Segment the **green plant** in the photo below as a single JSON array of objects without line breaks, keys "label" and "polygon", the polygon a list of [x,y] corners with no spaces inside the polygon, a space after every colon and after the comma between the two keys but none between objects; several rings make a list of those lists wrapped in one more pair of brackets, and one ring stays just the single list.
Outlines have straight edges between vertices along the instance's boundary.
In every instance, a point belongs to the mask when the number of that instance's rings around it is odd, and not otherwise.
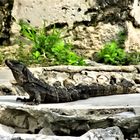
[{"label": "green plant", "polygon": [[21,30],[21,34],[23,35],[31,41],[33,42],[33,46],[31,52],[32,55],[35,60],[40,61],[46,59],[47,62],[51,65],[57,65],[61,64],[70,65],[85,65],[85,63],[82,57],[79,56],[72,50],[73,48],[72,44],[69,43],[65,41],[64,40],[61,35],[61,32],[54,27],[52,31],[48,34],[46,33],[45,26],[44,27],[40,29],[35,29],[37,28],[33,27],[27,23],[23,22],[20,22]]},{"label": "green plant", "polygon": [[126,58],[126,54],[123,49],[119,48],[116,41],[112,41],[112,42],[105,44],[106,45],[102,48],[104,49],[101,49],[99,53],[97,53],[98,62],[104,63],[107,64],[117,65],[121,65],[125,64]]},{"label": "green plant", "polygon": [[139,64],[140,60],[140,52],[139,52],[133,51],[135,52],[127,53],[126,62],[126,64],[128,64],[131,65],[129,64],[135,65]]},{"label": "green plant", "polygon": [[102,49],[98,52],[96,58],[97,56],[97,61],[102,63],[116,65],[127,65],[131,63],[131,62],[133,63],[135,61],[133,57],[132,60],[130,54],[126,53],[124,50],[124,44],[127,37],[127,31],[125,30],[121,31],[118,34],[118,36],[116,40],[113,40],[108,43],[105,44],[103,48],[104,49]]},{"label": "green plant", "polygon": [[123,30],[119,32],[118,35],[117,43],[120,48],[124,48],[124,44],[127,37],[127,31],[125,30]]}]

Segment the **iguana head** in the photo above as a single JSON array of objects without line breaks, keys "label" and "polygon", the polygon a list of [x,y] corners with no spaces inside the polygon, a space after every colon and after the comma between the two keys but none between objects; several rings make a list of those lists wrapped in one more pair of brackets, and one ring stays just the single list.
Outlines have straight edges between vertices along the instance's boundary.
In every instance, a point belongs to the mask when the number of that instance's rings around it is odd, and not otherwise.
[{"label": "iguana head", "polygon": [[6,59],[5,62],[6,65],[10,68],[17,83],[21,85],[26,82],[28,82],[28,78],[27,73],[28,70],[25,65],[16,60],[14,60]]},{"label": "iguana head", "polygon": [[23,70],[25,66],[21,63],[19,61],[15,60],[6,59],[5,62],[5,63],[11,70],[19,73],[23,71],[21,70]]}]

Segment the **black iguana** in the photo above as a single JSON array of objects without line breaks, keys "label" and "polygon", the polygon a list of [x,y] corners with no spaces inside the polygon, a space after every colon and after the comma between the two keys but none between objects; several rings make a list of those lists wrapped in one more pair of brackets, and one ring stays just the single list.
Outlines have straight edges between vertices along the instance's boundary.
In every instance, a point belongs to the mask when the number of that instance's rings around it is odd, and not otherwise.
[{"label": "black iguana", "polygon": [[[107,85],[105,86],[97,84],[87,85],[82,85],[80,84],[76,86],[70,87],[69,88],[52,86],[36,78],[30,71],[26,66],[18,61],[14,60],[5,60],[5,64],[10,68],[17,83],[20,86],[29,94],[29,98],[23,98],[23,99],[18,97],[17,100],[24,101],[22,102],[26,102],[29,104],[51,103],[68,102],[83,99],[85,99],[91,97],[103,95],[107,95],[116,94],[117,92],[117,85]],[[128,87],[124,87],[124,91],[121,92],[125,93],[123,92],[129,92],[128,89]],[[121,94],[123,93],[118,93]]]}]

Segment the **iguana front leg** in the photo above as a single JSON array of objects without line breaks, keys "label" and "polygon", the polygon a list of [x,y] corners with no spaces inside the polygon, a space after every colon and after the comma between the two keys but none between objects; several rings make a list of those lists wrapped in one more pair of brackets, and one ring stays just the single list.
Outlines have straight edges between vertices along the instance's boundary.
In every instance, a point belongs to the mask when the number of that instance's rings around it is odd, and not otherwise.
[{"label": "iguana front leg", "polygon": [[25,98],[17,97],[16,101],[26,102],[30,102],[34,100],[30,98],[27,98],[23,97]]},{"label": "iguana front leg", "polygon": [[22,98],[19,97],[15,100],[18,101],[24,102],[28,105],[37,105],[41,103],[41,99],[40,92],[39,94],[36,90],[34,96],[30,96],[29,98],[24,98],[26,97]]},{"label": "iguana front leg", "polygon": [[17,97],[16,101],[27,102],[32,102],[34,100],[33,96],[28,97],[30,98],[27,98],[23,97],[25,98]]},{"label": "iguana front leg", "polygon": [[29,97],[29,100],[27,99],[25,99],[29,101],[26,102],[27,105],[39,105],[41,102],[41,98],[40,93],[39,93],[36,91],[34,98],[31,102]]},{"label": "iguana front leg", "polygon": [[36,90],[35,95],[34,103],[37,105],[41,103],[41,96],[39,92],[37,91]]}]

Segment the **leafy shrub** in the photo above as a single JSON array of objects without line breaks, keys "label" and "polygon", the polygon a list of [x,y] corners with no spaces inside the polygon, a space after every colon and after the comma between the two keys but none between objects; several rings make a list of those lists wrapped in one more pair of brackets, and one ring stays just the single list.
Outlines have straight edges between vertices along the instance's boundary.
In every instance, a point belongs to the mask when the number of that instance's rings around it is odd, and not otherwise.
[{"label": "leafy shrub", "polygon": [[123,49],[119,48],[116,41],[112,41],[112,42],[105,44],[106,45],[102,48],[104,49],[101,49],[99,53],[97,53],[98,62],[104,63],[107,64],[117,65],[121,65],[125,64],[126,58],[126,54]]},{"label": "leafy shrub", "polygon": [[102,49],[97,53],[96,58],[97,56],[97,61],[101,63],[116,65],[128,65],[132,64],[135,65],[139,63],[140,61],[140,52],[134,52],[128,53],[124,51],[124,44],[125,40],[127,37],[126,31],[121,31],[120,33],[119,31],[118,38],[114,41],[112,41],[104,45],[103,49]]},{"label": "leafy shrub", "polygon": [[85,63],[82,57],[78,56],[75,52],[72,51],[73,47],[70,43],[65,42],[63,38],[61,36],[61,32],[55,28],[53,29],[51,33],[47,34],[45,30],[45,25],[44,27],[40,29],[35,29],[37,28],[33,27],[27,23],[23,22],[20,22],[21,30],[21,34],[33,42],[33,47],[31,51],[31,53],[34,59],[38,61],[46,60],[50,65],[57,65],[61,64],[70,65],[85,65]]}]

